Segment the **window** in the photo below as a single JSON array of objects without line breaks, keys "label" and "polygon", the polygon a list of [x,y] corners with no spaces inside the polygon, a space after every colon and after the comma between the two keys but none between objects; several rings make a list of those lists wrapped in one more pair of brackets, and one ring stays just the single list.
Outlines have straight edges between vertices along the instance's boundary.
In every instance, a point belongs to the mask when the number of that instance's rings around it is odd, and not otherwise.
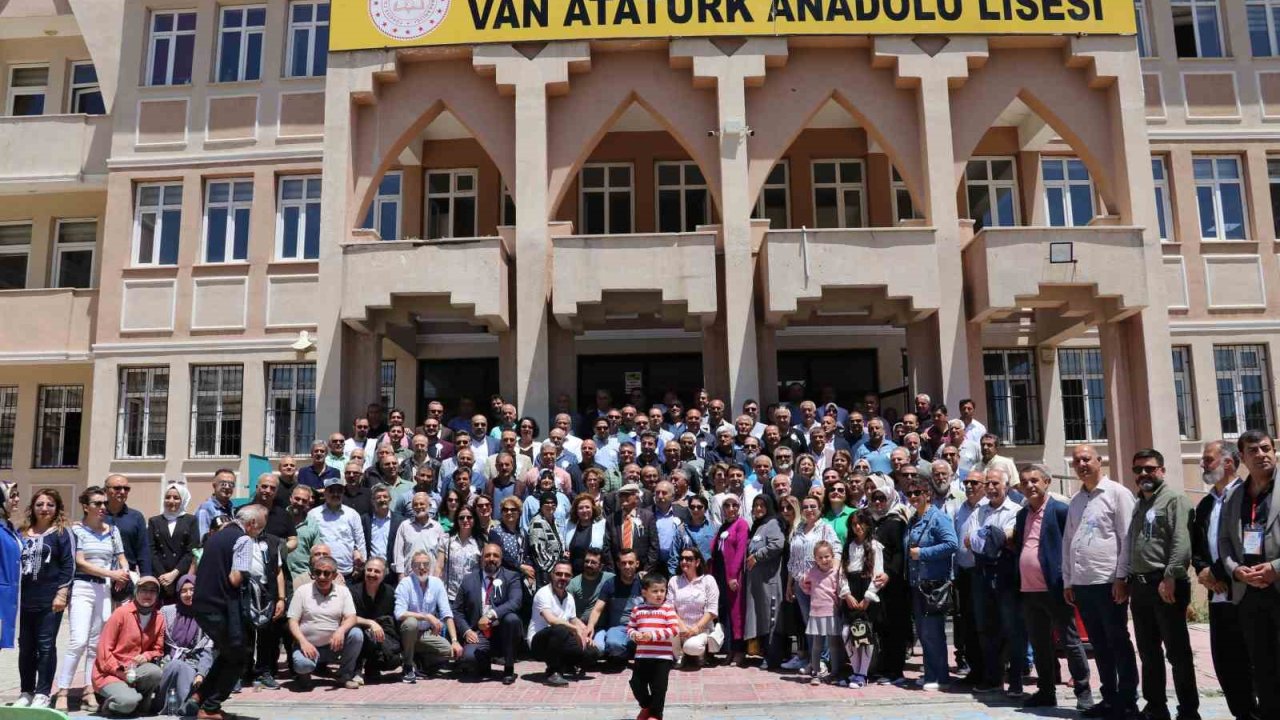
[{"label": "window", "polygon": [[0,387],[0,469],[12,469],[17,417],[18,388],[14,386]]},{"label": "window", "polygon": [[609,234],[624,234],[633,232],[634,195],[632,165],[624,163],[614,164],[587,164],[581,169],[579,177],[579,225],[581,233],[590,235]]},{"label": "window", "polygon": [[178,248],[180,238],[182,185],[145,184],[139,185],[135,213],[134,248],[134,265],[176,265]]},{"label": "window", "polygon": [[916,208],[908,187],[895,167],[891,167],[891,186],[894,217],[899,224],[906,220],[924,218],[923,214]]},{"label": "window", "polygon": [[1170,201],[1171,195],[1165,162],[1162,157],[1152,157],[1152,168],[1159,237],[1164,241],[1173,241],[1175,236],[1173,234],[1174,229]]},{"label": "window", "polygon": [[1150,27],[1148,21],[1148,16],[1146,4],[1146,0],[1134,0],[1134,9],[1136,20],[1138,49],[1140,57],[1150,57],[1154,55]]},{"label": "window", "polygon": [[120,375],[119,398],[116,438],[116,459],[163,458],[166,452],[167,407],[169,386],[169,369],[165,367],[144,367],[140,368],[121,368]]},{"label": "window", "polygon": [[1247,23],[1253,57],[1263,57],[1280,55],[1280,0],[1248,0],[1246,7]]},{"label": "window", "polygon": [[1239,160],[1234,157],[1199,157],[1192,160],[1202,240],[1246,240],[1246,228],[1242,181]]},{"label": "window", "polygon": [[16,223],[12,224],[0,224],[0,290],[13,289],[22,289],[27,287],[27,273],[32,237],[32,225],[28,223]]},{"label": "window", "polygon": [[321,182],[321,176],[289,177],[280,179],[276,256],[277,260],[318,260],[319,249]]},{"label": "window", "polygon": [[376,229],[383,240],[399,239],[402,175],[400,171],[392,171],[385,174],[379,184],[377,194],[361,227]]},{"label": "window", "polygon": [[266,12],[265,7],[234,6],[221,8],[217,77],[217,82],[253,81],[261,78],[263,40]]},{"label": "window", "polygon": [[54,272],[51,285],[60,288],[89,288],[93,286],[93,266],[97,232],[97,220],[57,220]]},{"label": "window", "polygon": [[502,194],[501,218],[500,225],[514,227],[516,223],[516,209],[513,196],[504,182]]},{"label": "window", "polygon": [[1273,223],[1278,237],[1280,237],[1280,159],[1268,159],[1268,166],[1269,184],[1271,205],[1273,216]]},{"label": "window", "polygon": [[789,164],[785,161],[779,161],[771,170],[758,197],[752,217],[770,220],[770,227],[774,229],[781,229],[790,227],[789,205]]},{"label": "window", "polygon": [[1260,430],[1273,434],[1273,413],[1267,350],[1264,345],[1227,345],[1214,347],[1214,360],[1222,434],[1225,438],[1233,438],[1248,430]]},{"label": "window", "polygon": [[1091,349],[1059,349],[1060,381],[1066,442],[1079,442],[1103,440],[1107,437],[1104,382],[1102,367],[1101,350]]},{"label": "window", "polygon": [[316,366],[313,362],[292,364],[273,364],[267,366],[267,399],[265,452],[269,455],[278,455],[286,453],[308,454],[311,442],[315,439]]},{"label": "window", "polygon": [[329,2],[296,1],[290,4],[290,14],[286,76],[294,77],[322,76],[326,74],[327,66],[327,54],[329,43],[329,29],[330,9]]},{"label": "window", "polygon": [[965,190],[969,218],[973,219],[975,232],[987,227],[1008,227],[1020,224],[1019,215],[1015,162],[1013,158],[980,158],[970,160],[966,166]]},{"label": "window", "polygon": [[36,439],[34,467],[41,468],[77,467],[79,462],[83,412],[84,389],[82,385],[39,386],[38,397]]},{"label": "window", "polygon": [[1218,0],[1170,0],[1174,29],[1177,57],[1197,57],[1210,58],[1224,56],[1218,8]]},{"label": "window", "polygon": [[154,86],[191,84],[197,14],[194,10],[181,12],[153,12],[151,22],[151,37],[148,52],[147,69],[147,84]]},{"label": "window", "polygon": [[1039,410],[1036,388],[1036,369],[1033,352],[1025,350],[998,350],[984,352],[983,358],[985,385],[991,431],[1000,437],[1004,444],[1037,444],[1042,441],[1039,420]]},{"label": "window", "polygon": [[1192,367],[1189,347],[1172,347],[1172,363],[1174,379],[1175,400],[1177,412],[1180,437],[1185,440],[1193,440],[1199,437],[1196,424],[1195,411]]},{"label": "window", "polygon": [[68,107],[70,113],[77,114],[100,115],[105,114],[105,107],[95,67],[92,62],[72,62],[70,92]]},{"label": "window", "polygon": [[216,365],[212,366],[192,366],[191,442],[190,457],[235,457],[241,454],[241,428],[243,369],[242,365]]},{"label": "window", "polygon": [[26,66],[10,66],[8,81],[8,95],[6,103],[6,114],[12,116],[35,116],[44,115],[45,109],[49,70],[48,65],[30,65]]},{"label": "window", "polygon": [[250,215],[253,196],[253,186],[250,180],[210,181],[206,186],[204,251],[203,263],[220,263],[246,260],[250,229]]},{"label": "window", "polygon": [[395,406],[396,361],[392,360],[382,360],[380,367],[380,396],[383,407],[390,408]]},{"label": "window", "polygon": [[694,232],[696,227],[710,222],[710,201],[708,189],[702,172],[694,161],[660,162],[656,164],[657,186],[657,224],[658,232]]},{"label": "window", "polygon": [[820,228],[857,228],[866,226],[866,209],[864,200],[863,165],[861,160],[824,160],[813,162],[811,166],[815,225]]},{"label": "window", "polygon": [[476,169],[428,170],[426,187],[427,239],[476,237],[477,224],[477,203],[476,199],[477,173]]},{"label": "window", "polygon": [[1087,225],[1094,216],[1093,189],[1088,170],[1082,161],[1076,158],[1042,157],[1042,179],[1044,183],[1049,225],[1053,227],[1070,227]]}]

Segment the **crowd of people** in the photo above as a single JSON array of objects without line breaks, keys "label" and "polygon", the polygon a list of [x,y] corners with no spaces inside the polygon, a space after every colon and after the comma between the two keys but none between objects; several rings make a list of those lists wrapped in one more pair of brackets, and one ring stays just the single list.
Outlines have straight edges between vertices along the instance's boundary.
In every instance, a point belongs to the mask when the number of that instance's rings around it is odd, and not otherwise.
[{"label": "crowd of people", "polygon": [[[1201,466],[1208,491],[1194,509],[1181,489],[1165,485],[1163,455],[1148,448],[1130,458],[1134,491],[1106,475],[1095,447],[1075,446],[1070,461],[1080,489],[1063,498],[1044,464],[1015,465],[963,399],[957,416],[925,395],[890,423],[873,393],[849,410],[825,396],[819,405],[792,386],[787,402],[764,409],[752,399],[731,419],[724,402],[701,393],[687,408],[673,394],[650,406],[637,397],[619,406],[602,390],[588,413],[574,414],[564,397],[548,431],[497,396],[483,413],[464,400],[452,418],[433,400],[422,423],[411,428],[403,411],[371,405],[351,429],[314,442],[309,458],[280,457],[277,470],[252,479],[252,496],[238,503],[234,471],[215,472],[210,494],[195,507],[183,481],[164,487],[162,513],[148,519],[129,504],[130,478],[116,474],[81,493],[75,522],[57,489],[38,489],[23,512],[16,486],[4,486],[0,560],[0,646],[19,645],[20,706],[51,707],[57,690],[107,714],[161,713],[221,720],[223,702],[245,684],[276,690],[285,671],[294,690],[307,690],[321,677],[339,687],[429,681],[441,675],[516,683],[516,659],[527,655],[546,668],[525,678],[563,687],[593,668],[631,669],[642,718],[662,718],[669,670],[733,662],[851,688],[878,684],[1003,694],[1029,707],[1056,706],[1062,651],[1079,712],[1090,719],[1196,720],[1200,703],[1187,625],[1192,581],[1208,591],[1213,665],[1234,718],[1280,718],[1280,503],[1271,502],[1277,456],[1272,438],[1259,431],[1205,444]],[[905,662],[918,641],[922,671],[908,679]],[[60,659],[56,639],[65,614],[71,632]],[[1176,709],[1168,709],[1165,662],[1171,664]],[[1080,627],[1093,647],[1097,678],[1086,659]],[[86,688],[71,687],[83,663]]]}]

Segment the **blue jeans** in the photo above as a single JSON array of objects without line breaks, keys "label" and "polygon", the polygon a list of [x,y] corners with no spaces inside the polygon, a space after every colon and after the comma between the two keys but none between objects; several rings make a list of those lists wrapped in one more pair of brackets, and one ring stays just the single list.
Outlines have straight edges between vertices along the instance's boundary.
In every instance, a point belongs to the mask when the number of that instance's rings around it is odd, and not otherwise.
[{"label": "blue jeans", "polygon": [[912,587],[912,594],[913,615],[917,634],[922,647],[923,682],[950,683],[945,626],[946,615],[929,615],[925,613],[924,597],[918,588]]},{"label": "blue jeans", "polygon": [[357,664],[363,648],[364,635],[359,627],[352,627],[347,631],[341,651],[334,652],[329,645],[316,646],[317,655],[315,659],[307,658],[300,648],[294,650],[292,657],[294,670],[301,675],[310,675],[318,665],[335,661],[340,664],[338,680],[346,682],[356,675]]},{"label": "blue jeans", "polygon": [[1135,651],[1128,632],[1128,603],[1117,604],[1112,600],[1112,583],[1072,587],[1076,604],[1088,633],[1098,671],[1102,700],[1117,709],[1137,707],[1138,670]]},{"label": "blue jeans", "polygon": [[48,606],[33,610],[20,610],[19,658],[20,692],[27,693],[50,695],[57,658],[55,644],[64,612],[53,613]]},{"label": "blue jeans", "polygon": [[607,657],[611,659],[627,659],[635,647],[627,635],[626,626],[617,626],[597,631],[593,639],[593,644]]}]

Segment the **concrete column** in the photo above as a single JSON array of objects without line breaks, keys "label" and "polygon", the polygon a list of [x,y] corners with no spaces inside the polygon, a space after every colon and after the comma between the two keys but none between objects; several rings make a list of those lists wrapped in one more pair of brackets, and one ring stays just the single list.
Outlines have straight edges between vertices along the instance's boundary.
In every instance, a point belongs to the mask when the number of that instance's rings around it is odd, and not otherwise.
[{"label": "concrete column", "polygon": [[729,405],[739,409],[747,398],[760,398],[761,386],[759,372],[754,301],[755,259],[751,249],[751,214],[755,199],[749,191],[747,145],[749,138],[745,132],[723,133],[724,128],[746,128],[745,85],[764,77],[766,57],[786,55],[786,40],[781,38],[754,38],[748,40],[730,56],[710,41],[703,39],[674,40],[671,45],[672,58],[691,60],[694,80],[713,80],[716,84],[720,138],[721,224],[724,264],[724,299],[716,318],[723,317],[727,356]]},{"label": "concrete column", "polygon": [[534,58],[527,57],[512,45],[480,46],[473,53],[473,64],[480,73],[493,74],[500,89],[515,94],[516,166],[513,191],[516,208],[514,257],[515,281],[515,401],[522,415],[545,419],[549,410],[549,322],[548,307],[551,267],[549,220],[547,133],[547,92],[567,88],[570,65],[586,66],[590,56],[586,42],[549,43]]},{"label": "concrete column", "polygon": [[1033,349],[1036,354],[1037,379],[1039,398],[1039,412],[1042,419],[1043,459],[1055,473],[1070,474],[1064,463],[1067,448],[1064,419],[1062,409],[1061,387],[1056,347],[1046,346],[1039,346]]},{"label": "concrete column", "polygon": [[344,325],[342,329],[343,339],[343,379],[341,416],[338,427],[350,426],[351,420],[365,409],[369,403],[377,401],[380,396],[380,371],[383,338],[381,334],[360,332]]},{"label": "concrete column", "polygon": [[[943,369],[939,363],[937,344],[939,329],[938,319],[935,314],[927,318],[906,325],[906,344],[911,396],[924,392],[935,398],[939,398],[942,385]],[[954,403],[958,403],[960,396],[947,399]],[[965,354],[967,362],[967,347]]]},{"label": "concrete column", "polygon": [[[911,351],[913,368],[926,356],[933,358],[938,369],[938,384],[927,391],[952,407],[961,398],[970,396],[969,341],[965,310],[958,210],[952,190],[958,185],[951,119],[950,85],[954,79],[967,78],[969,57],[986,55],[986,43],[982,38],[953,37],[946,46],[932,56],[909,38],[891,37],[875,39],[874,50],[876,57],[896,60],[898,78],[917,85],[922,165],[915,182],[922,191],[924,215],[936,233],[936,258],[939,268],[940,307],[932,324],[936,324],[936,340],[931,352]],[[915,332],[908,328],[909,344]]]}]

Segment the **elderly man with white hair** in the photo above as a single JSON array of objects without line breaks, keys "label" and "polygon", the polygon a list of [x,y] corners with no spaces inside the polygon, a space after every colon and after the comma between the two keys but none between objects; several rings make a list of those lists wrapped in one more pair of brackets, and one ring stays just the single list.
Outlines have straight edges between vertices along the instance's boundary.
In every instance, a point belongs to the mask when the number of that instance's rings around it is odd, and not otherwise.
[{"label": "elderly man with white hair", "polygon": [[1023,699],[1022,677],[1026,668],[1026,641],[1025,626],[1021,615],[1020,592],[1017,577],[1017,555],[1010,550],[1010,541],[1014,536],[1020,506],[1007,496],[1012,478],[1002,467],[992,467],[982,475],[988,504],[978,508],[976,521],[971,521],[967,527],[968,532],[962,542],[974,555],[978,582],[973,582],[975,618],[982,641],[982,665],[981,680],[975,689],[979,692],[999,692],[1002,688],[1007,673],[1009,684],[1006,695],[1012,699]]}]

